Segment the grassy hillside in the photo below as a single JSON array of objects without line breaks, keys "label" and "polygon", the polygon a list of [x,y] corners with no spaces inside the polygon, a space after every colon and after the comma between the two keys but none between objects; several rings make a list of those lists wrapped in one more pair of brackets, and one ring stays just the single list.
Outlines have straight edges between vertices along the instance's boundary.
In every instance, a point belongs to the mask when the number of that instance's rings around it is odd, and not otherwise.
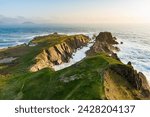
[{"label": "grassy hillside", "polygon": [[41,52],[45,49],[55,45],[62,41],[70,39],[72,40],[76,37],[80,39],[86,37],[82,35],[70,36],[52,34],[54,35],[50,35],[42,37],[38,37],[31,41],[30,44],[36,44],[36,46],[23,45],[1,50],[0,51],[0,59],[8,57],[16,57],[17,59],[11,63],[5,64],[0,64],[0,99],[33,99],[42,100],[42,99],[46,100],[51,99],[74,100],[72,99],[81,100],[94,100],[99,99],[97,100],[106,99],[148,99],[144,97],[147,97],[147,93],[144,94],[141,89],[136,89],[133,85],[128,79],[131,79],[127,76],[123,76],[116,71],[110,68],[114,68],[118,65],[117,69],[119,72],[119,65],[122,70],[126,70],[130,69],[134,73],[133,69],[130,65],[126,65],[120,62],[120,61],[108,56],[106,53],[95,53],[94,55],[86,57],[86,58],[76,64],[62,70],[56,71],[50,68],[46,68],[33,73],[29,71],[29,67],[35,63],[35,57]]},{"label": "grassy hillside", "polygon": [[[0,64],[0,99],[101,99],[103,98],[102,81],[101,76],[97,75],[99,73],[93,74],[97,71],[90,72],[90,70],[86,69],[88,65],[89,62],[94,63],[94,60],[91,58],[89,61],[88,59],[84,62],[80,64],[75,65],[60,71],[56,72],[51,69],[44,69],[35,73],[33,73],[29,72],[29,67],[35,62],[34,59],[43,49],[50,47],[56,44],[61,43],[59,40],[64,41],[69,39],[71,40],[75,38],[75,37],[79,38],[83,38],[85,36],[81,35],[69,36],[63,35],[59,35],[52,34],[54,35],[50,35],[43,37],[37,37],[29,43],[38,44],[35,46],[22,45],[1,50],[0,52],[1,58],[11,57],[15,57],[19,58],[11,63],[5,64]],[[100,59],[100,63],[97,65],[101,65],[105,64],[104,60]],[[91,68],[98,67],[95,63]]]},{"label": "grassy hillside", "polygon": [[[64,35],[53,34],[42,37],[37,37],[30,41],[29,44],[29,45],[23,44],[24,45],[19,45],[14,47],[10,47],[7,49],[0,49],[0,59],[6,58],[9,57],[13,57],[17,58],[16,60],[8,64],[0,64],[0,78],[5,76],[8,77],[8,75],[17,75],[23,73],[28,72],[30,66],[34,64],[36,61],[35,62],[35,57],[39,54],[45,49],[47,49],[57,44],[61,43],[65,41],[74,39],[75,38],[79,39],[86,38],[88,38],[83,35],[73,35],[69,36],[65,35]],[[31,44],[35,44],[37,46],[29,46]]]},{"label": "grassy hillside", "polygon": [[[34,73],[26,73],[16,77],[11,78],[6,80],[6,79],[1,78],[0,91],[0,99],[47,99],[78,99],[82,100],[83,99],[93,99],[106,99],[106,97],[112,99],[135,99],[134,92],[136,91],[127,81],[117,74],[111,71],[110,74],[110,79],[105,80],[108,84],[104,83],[104,74],[106,70],[107,69],[108,69],[110,65],[122,64],[122,63],[106,55],[101,53],[101,54],[96,55],[91,57],[88,57],[72,66],[56,72],[51,69],[44,69]],[[107,91],[108,89],[113,92],[109,93]],[[125,89],[128,88],[130,89]]]},{"label": "grassy hillside", "polygon": [[98,55],[96,56],[87,58],[80,62],[72,66],[56,72],[50,69],[44,69],[38,72],[34,73],[26,73],[22,75],[12,78],[6,81],[5,79],[5,81],[1,79],[0,95],[0,99],[103,99],[105,98],[104,94],[103,85],[103,81],[102,74],[105,67],[107,67],[108,63],[102,56]]}]

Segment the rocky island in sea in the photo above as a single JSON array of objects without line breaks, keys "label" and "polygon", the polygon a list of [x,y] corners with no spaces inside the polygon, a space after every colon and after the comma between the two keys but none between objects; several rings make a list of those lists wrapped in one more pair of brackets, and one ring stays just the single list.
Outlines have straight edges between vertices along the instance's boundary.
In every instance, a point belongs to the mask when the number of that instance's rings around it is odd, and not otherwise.
[{"label": "rocky island in sea", "polygon": [[[49,100],[53,99],[68,100],[106,100],[104,99],[113,100],[125,99],[127,100],[146,99],[150,99],[150,88],[146,78],[143,73],[136,71],[130,62],[127,64],[122,63],[119,58],[115,52],[120,50],[114,45],[118,44],[117,39],[109,32],[100,32],[94,39],[90,39],[89,37],[82,34],[76,35],[64,35],[55,33],[49,35],[36,37],[27,44],[20,45],[3,49],[0,50],[0,99],[7,99],[16,100],[14,99],[27,100],[35,99],[44,100]],[[79,60],[75,63],[71,64],[71,61],[75,60],[75,54],[81,51],[86,52],[84,58],[84,59]],[[56,69],[56,66],[59,67],[64,64],[70,64],[66,67],[62,67],[60,70]],[[87,50],[83,48],[90,48]]]}]

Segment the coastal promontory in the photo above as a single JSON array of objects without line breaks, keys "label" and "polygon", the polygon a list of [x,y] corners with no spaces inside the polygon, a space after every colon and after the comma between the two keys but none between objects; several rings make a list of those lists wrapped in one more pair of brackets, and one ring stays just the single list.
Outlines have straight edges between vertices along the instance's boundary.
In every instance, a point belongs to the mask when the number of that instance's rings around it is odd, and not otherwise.
[{"label": "coastal promontory", "polygon": [[[131,100],[150,99],[150,88],[146,78],[143,73],[139,72],[133,67],[131,61],[127,64],[122,63],[117,55],[117,51],[120,49],[115,45],[119,44],[116,37],[115,37],[109,32],[101,32],[91,39],[87,36],[82,34],[74,35],[65,35],[56,33],[48,35],[36,37],[27,44],[24,44],[13,47],[6,48],[0,50],[0,99],[10,99],[30,100],[34,99],[45,100],[57,99],[62,100],[113,100],[118,100],[122,99]],[[88,45],[89,43],[93,44],[90,49],[86,53],[86,57],[80,61],[70,66],[60,70],[56,71],[52,67],[56,65],[60,65],[65,63],[69,63],[75,53]]]}]

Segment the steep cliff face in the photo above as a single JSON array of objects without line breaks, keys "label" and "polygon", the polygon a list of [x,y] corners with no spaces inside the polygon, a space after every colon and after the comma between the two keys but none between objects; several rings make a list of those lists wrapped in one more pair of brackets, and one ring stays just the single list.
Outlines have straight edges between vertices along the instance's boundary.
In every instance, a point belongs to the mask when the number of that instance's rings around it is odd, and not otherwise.
[{"label": "steep cliff face", "polygon": [[127,65],[112,65],[114,66],[110,66],[110,69],[120,75],[124,78],[126,78],[127,81],[131,84],[132,84],[133,87],[138,90],[144,90],[142,91],[149,89],[148,83],[146,79],[146,78],[143,73],[139,72],[139,73],[135,70],[134,69],[131,65],[125,66]]},{"label": "steep cliff face", "polygon": [[98,36],[96,37],[96,41],[92,47],[91,47],[90,51],[87,52],[88,55],[91,55],[95,53],[103,52],[109,54],[113,54],[113,51],[119,51],[119,48],[112,46],[119,43],[117,42],[115,37],[112,37],[112,34],[109,32],[100,32]]},{"label": "steep cliff face", "polygon": [[64,63],[69,62],[70,58],[71,58],[73,53],[79,48],[81,48],[81,47],[86,45],[89,41],[89,38],[87,36],[81,35],[78,35],[74,36],[71,40],[69,36],[68,35],[68,39],[67,39],[63,42],[59,44],[57,44],[53,46],[43,50],[35,59],[36,63],[30,68],[30,71],[34,72],[40,70],[44,68],[49,67],[51,68],[52,66],[57,65]]},{"label": "steep cliff face", "polygon": [[150,99],[150,88],[146,79],[146,78],[143,73],[139,72],[139,73],[131,66],[121,64],[118,64],[114,65],[110,65],[106,71],[104,73],[104,85],[105,95],[107,99]]},{"label": "steep cliff face", "polygon": [[[0,51],[0,55],[4,58],[9,57],[17,57],[13,64],[3,63],[5,64],[0,64],[0,99],[23,99],[27,100],[36,99],[46,100],[51,99],[55,100],[57,99],[61,100],[65,99],[79,100],[110,99],[110,100],[115,99],[119,100],[120,99],[150,99],[150,89],[146,78],[143,73],[139,72],[139,73],[132,67],[132,63],[130,61],[127,65],[122,63],[117,56],[118,55],[112,51],[119,50],[113,44],[117,44],[116,39],[112,37],[111,33],[107,32],[102,32],[96,37],[96,41],[89,51],[87,52],[88,56],[79,62],[69,67],[56,71],[50,69],[52,66],[68,62],[74,52],[79,48],[86,45],[89,41],[89,38],[83,35],[77,35],[71,36],[55,34],[51,34],[43,37],[37,37],[30,42],[29,45],[25,45],[7,49],[4,52]],[[33,72],[29,72],[29,67],[30,69]]]},{"label": "steep cliff face", "polygon": [[[104,80],[104,85],[105,95],[107,99],[150,99],[150,88],[146,78],[143,73],[139,72],[138,74],[136,70],[135,71],[131,63],[130,61],[127,65],[126,65],[122,63],[121,62],[116,53],[114,53],[114,50],[120,50],[116,47],[114,47],[114,44],[119,44],[116,42],[116,38],[112,37],[111,33],[107,32],[102,32],[96,37],[96,41],[89,51],[87,53],[88,55],[92,55],[92,56],[99,53],[104,53],[112,57],[112,59],[111,61],[109,60],[110,65],[109,65],[105,71],[103,76]],[[117,60],[119,62],[112,63],[113,59]]]}]

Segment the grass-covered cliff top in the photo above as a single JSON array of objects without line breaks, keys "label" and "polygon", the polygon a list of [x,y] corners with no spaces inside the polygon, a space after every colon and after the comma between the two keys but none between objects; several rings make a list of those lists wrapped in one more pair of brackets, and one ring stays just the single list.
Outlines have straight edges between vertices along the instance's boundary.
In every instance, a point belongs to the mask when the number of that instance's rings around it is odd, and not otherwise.
[{"label": "grass-covered cliff top", "polygon": [[68,35],[70,36],[61,34],[53,33],[55,34],[51,34],[49,35],[36,37],[32,40],[31,40],[29,44],[48,44],[48,47],[50,45],[54,45],[59,44],[69,39],[70,40],[72,40],[76,38],[77,39],[84,39],[89,37],[86,36],[81,34],[75,35]]},{"label": "grass-covered cliff top", "polygon": [[[1,64],[0,62],[0,77],[5,77],[7,75],[16,75],[21,73],[28,72],[29,71],[29,67],[35,63],[35,59],[37,55],[41,53],[43,50],[51,47],[55,45],[66,41],[69,40],[78,39],[76,40],[83,39],[88,40],[89,38],[81,34],[77,35],[71,35],[71,36],[55,34],[49,34],[51,35],[35,37],[34,39],[29,42],[29,44],[18,45],[18,46],[6,48],[7,49],[0,49],[0,60],[6,58],[12,57],[16,58],[16,60],[10,63],[6,64]],[[31,46],[32,45],[34,46]]]},{"label": "grass-covered cliff top", "polygon": [[[104,90],[104,71],[109,68],[110,65],[122,64],[122,63],[102,53],[91,57],[88,57],[72,66],[59,71],[55,71],[47,68],[34,73],[25,73],[8,79],[4,78],[0,78],[0,99],[106,99],[105,93]],[[126,86],[130,88],[131,89],[125,89],[125,91],[129,95],[123,95],[119,94],[115,94],[121,98],[119,99],[134,99],[134,97],[131,91],[135,91],[133,87],[125,80],[120,80],[119,82],[124,84],[124,82]],[[109,84],[113,87],[117,85],[118,89],[117,87],[115,90],[119,90],[119,84],[115,82],[110,82],[113,84]],[[114,78],[115,73],[113,73],[112,78],[119,79],[120,79],[120,76],[116,77],[116,75]],[[120,89],[121,93],[124,92]]]},{"label": "grass-covered cliff top", "polygon": [[[118,60],[111,57],[106,53],[102,52],[99,52],[91,56],[87,56],[86,58],[79,62],[67,68],[57,71],[52,70],[54,69],[49,68],[45,68],[34,73],[29,71],[29,67],[35,63],[35,57],[45,49],[68,40],[79,39],[88,39],[88,37],[81,35],[68,36],[64,35],[53,34],[47,36],[41,37],[37,37],[30,42],[29,45],[22,45],[5,49],[0,50],[0,55],[1,59],[9,57],[16,57],[16,60],[6,64],[0,64],[0,99],[80,99],[86,99],[90,100],[95,99],[147,99],[147,93],[143,94],[142,90],[140,89],[137,90],[130,81],[128,76],[122,76],[120,69],[129,72],[127,75],[134,71],[132,66],[124,64]],[[35,46],[28,46],[31,44],[35,44]],[[116,68],[117,72],[116,70],[111,68]]]},{"label": "grass-covered cliff top", "polygon": [[1,78],[0,81],[0,99],[105,99],[103,83],[103,72],[110,64],[121,64],[121,63],[117,61],[112,59],[106,55],[104,54],[100,54],[102,55],[97,55],[92,57],[88,57],[80,62],[72,66],[56,72],[51,69],[44,69],[35,73],[25,73],[8,79],[8,80],[5,78]]}]

